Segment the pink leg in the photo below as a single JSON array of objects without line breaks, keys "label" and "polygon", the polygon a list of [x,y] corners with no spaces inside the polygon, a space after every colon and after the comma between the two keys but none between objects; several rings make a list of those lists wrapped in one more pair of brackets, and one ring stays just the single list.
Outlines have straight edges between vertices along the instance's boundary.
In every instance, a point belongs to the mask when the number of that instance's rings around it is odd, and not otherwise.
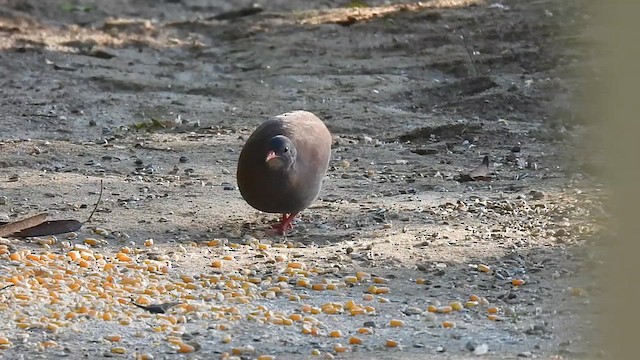
[{"label": "pink leg", "polygon": [[283,235],[285,234],[287,230],[289,230],[293,229],[293,225],[292,222],[298,213],[293,213],[289,214],[282,214],[282,218],[280,223],[279,224],[275,224],[271,227],[275,230],[275,233],[279,235]]}]

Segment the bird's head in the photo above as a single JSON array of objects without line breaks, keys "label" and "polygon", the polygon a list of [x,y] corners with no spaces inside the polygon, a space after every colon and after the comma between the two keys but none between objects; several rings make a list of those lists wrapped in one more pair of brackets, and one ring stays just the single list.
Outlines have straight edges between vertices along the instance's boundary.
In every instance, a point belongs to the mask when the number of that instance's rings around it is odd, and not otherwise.
[{"label": "bird's head", "polygon": [[289,169],[294,164],[297,154],[295,146],[290,139],[282,135],[277,135],[270,140],[265,161],[268,166],[273,169]]}]

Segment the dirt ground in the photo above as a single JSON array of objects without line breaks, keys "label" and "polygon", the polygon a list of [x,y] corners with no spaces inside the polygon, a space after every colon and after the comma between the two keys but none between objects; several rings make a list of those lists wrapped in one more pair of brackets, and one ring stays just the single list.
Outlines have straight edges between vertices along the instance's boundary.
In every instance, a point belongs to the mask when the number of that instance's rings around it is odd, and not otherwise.
[{"label": "dirt ground", "polygon": [[[46,211],[51,219],[86,219],[96,203],[102,180],[105,192],[94,216],[77,234],[27,239],[3,239],[0,248],[0,286],[16,284],[0,293],[0,357],[10,359],[118,357],[168,359],[254,358],[268,354],[280,359],[322,358],[367,359],[452,358],[576,358],[602,356],[597,340],[586,335],[596,327],[599,261],[596,251],[607,223],[606,188],[597,180],[601,167],[593,135],[595,124],[587,124],[577,103],[598,71],[591,58],[590,15],[582,1],[516,1],[447,0],[421,2],[268,0],[260,12],[230,19],[215,16],[250,6],[250,2],[191,0],[0,0],[0,221],[11,221]],[[332,164],[318,202],[304,212],[287,239],[264,235],[276,215],[258,213],[243,202],[235,183],[236,160],[246,137],[266,117],[297,109],[312,111],[324,120],[334,136]],[[490,181],[458,182],[457,176],[474,168],[488,154],[493,177]],[[181,302],[165,314],[152,314],[131,304],[129,298],[144,303]],[[391,327],[391,319],[403,320],[403,326]],[[399,341],[399,347],[386,347],[387,340]]]}]

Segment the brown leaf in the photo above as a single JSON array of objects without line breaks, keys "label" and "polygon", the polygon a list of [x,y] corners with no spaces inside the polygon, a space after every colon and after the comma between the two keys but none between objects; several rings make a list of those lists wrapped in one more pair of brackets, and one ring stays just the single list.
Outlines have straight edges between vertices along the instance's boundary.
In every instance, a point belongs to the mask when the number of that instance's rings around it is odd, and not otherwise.
[{"label": "brown leaf", "polygon": [[78,231],[82,227],[82,223],[76,220],[54,220],[50,221],[47,221],[32,227],[25,229],[13,234],[13,236],[18,237],[32,237],[41,236],[54,235]]},{"label": "brown leaf", "polygon": [[44,222],[49,214],[43,213],[21,220],[0,225],[0,237],[5,236],[9,236],[13,234],[21,231],[38,225]]}]

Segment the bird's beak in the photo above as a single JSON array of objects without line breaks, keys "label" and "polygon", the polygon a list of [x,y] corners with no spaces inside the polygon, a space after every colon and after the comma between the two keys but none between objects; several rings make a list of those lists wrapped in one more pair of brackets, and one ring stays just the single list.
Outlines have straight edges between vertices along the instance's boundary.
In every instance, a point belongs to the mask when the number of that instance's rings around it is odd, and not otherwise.
[{"label": "bird's beak", "polygon": [[265,162],[269,162],[271,160],[279,157],[274,151],[270,151],[267,155]]}]

